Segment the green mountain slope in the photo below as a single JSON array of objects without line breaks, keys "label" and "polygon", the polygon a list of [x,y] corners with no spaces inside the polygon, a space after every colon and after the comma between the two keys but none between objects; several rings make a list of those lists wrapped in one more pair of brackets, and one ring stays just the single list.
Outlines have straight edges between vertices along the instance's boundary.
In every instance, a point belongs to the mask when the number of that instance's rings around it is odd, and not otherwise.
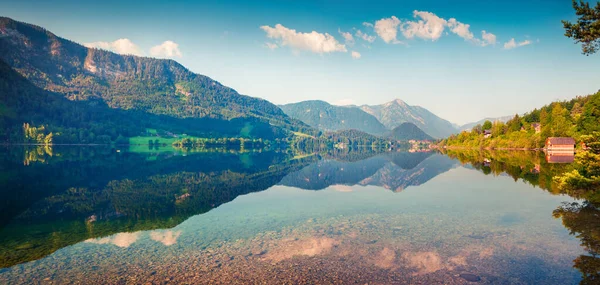
[{"label": "green mountain slope", "polygon": [[279,106],[288,116],[299,120],[313,127],[327,131],[333,131],[349,129],[355,129],[376,135],[381,135],[387,131],[386,127],[382,124],[373,116],[364,112],[359,108],[348,106],[335,106],[323,101],[315,100],[310,100],[297,103],[293,103]]},{"label": "green mountain slope", "polygon": [[[233,124],[237,126],[244,120],[248,119],[250,123],[245,129],[257,127],[268,128],[272,125],[281,129],[301,129],[306,127],[303,123],[290,119],[276,106],[264,100],[243,95],[205,76],[193,73],[174,61],[117,54],[103,50],[91,49],[59,37],[39,27],[5,18],[0,18],[0,59],[38,88],[74,102],[87,102],[79,106],[87,108],[91,105],[104,105],[106,109],[126,110],[126,116],[135,117],[145,115],[163,116],[166,121],[174,121],[160,127],[174,128],[184,121],[189,132],[193,132],[197,124],[200,132],[217,136],[222,132],[235,133],[235,131],[222,127],[234,119],[239,121]],[[41,103],[34,100],[32,108]],[[62,126],[68,126],[71,122],[62,122]],[[208,119],[209,121],[193,121],[196,119]],[[126,132],[114,131],[120,134]]]},{"label": "green mountain slope", "polygon": [[418,127],[414,123],[405,122],[400,125],[392,130],[388,137],[397,140],[401,141],[416,140],[433,140],[433,138],[425,133]]},{"label": "green mountain slope", "polygon": [[456,132],[454,125],[448,121],[437,116],[426,109],[418,106],[411,106],[400,100],[395,100],[384,104],[371,106],[367,105],[359,106],[362,110],[374,116],[385,126],[389,129],[393,129],[405,122],[413,123],[429,135],[435,138],[444,138]]}]

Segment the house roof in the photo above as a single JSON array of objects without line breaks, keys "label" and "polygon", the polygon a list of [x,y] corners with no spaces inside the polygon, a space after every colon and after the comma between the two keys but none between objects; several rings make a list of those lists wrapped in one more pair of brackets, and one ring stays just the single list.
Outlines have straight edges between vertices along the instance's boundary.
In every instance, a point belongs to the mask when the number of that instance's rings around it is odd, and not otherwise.
[{"label": "house roof", "polygon": [[569,137],[549,137],[546,141],[547,144],[560,145],[575,145],[575,141],[573,138]]}]

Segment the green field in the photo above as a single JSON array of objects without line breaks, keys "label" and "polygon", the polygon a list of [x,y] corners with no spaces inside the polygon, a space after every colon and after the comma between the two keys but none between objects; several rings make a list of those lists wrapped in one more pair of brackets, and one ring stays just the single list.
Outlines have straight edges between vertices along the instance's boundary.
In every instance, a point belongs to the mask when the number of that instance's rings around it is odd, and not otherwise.
[{"label": "green field", "polygon": [[[193,136],[181,135],[177,135],[177,137],[158,137],[156,129],[146,129],[147,135],[143,136],[129,137],[129,151],[134,152],[143,153],[163,151],[177,151],[172,145],[175,141],[180,140],[184,138],[198,138]],[[149,140],[154,144],[158,140],[159,145],[158,149],[149,147]]]}]

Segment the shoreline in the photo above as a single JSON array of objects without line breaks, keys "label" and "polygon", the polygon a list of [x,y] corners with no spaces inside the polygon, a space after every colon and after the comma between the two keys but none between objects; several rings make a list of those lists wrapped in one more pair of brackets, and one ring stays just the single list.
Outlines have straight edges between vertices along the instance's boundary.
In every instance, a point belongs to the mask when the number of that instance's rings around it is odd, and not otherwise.
[{"label": "shoreline", "polygon": [[544,148],[502,148],[482,147],[476,147],[456,146],[444,146],[438,148],[443,149],[449,149],[478,150],[503,150],[522,151],[546,151],[546,149]]}]

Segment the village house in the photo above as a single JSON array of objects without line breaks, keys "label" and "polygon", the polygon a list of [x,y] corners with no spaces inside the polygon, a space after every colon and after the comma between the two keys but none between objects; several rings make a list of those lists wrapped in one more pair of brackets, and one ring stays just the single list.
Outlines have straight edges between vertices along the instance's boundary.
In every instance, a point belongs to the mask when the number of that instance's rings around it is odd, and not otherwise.
[{"label": "village house", "polygon": [[532,123],[531,126],[535,131],[535,133],[540,133],[541,131],[541,124],[539,123]]},{"label": "village house", "polygon": [[485,130],[484,133],[484,138],[489,138],[493,135],[492,134],[491,130]]},{"label": "village house", "polygon": [[550,151],[555,151],[568,152],[573,153],[575,149],[575,145],[576,143],[574,139],[570,137],[547,137],[545,145],[547,150]]}]

